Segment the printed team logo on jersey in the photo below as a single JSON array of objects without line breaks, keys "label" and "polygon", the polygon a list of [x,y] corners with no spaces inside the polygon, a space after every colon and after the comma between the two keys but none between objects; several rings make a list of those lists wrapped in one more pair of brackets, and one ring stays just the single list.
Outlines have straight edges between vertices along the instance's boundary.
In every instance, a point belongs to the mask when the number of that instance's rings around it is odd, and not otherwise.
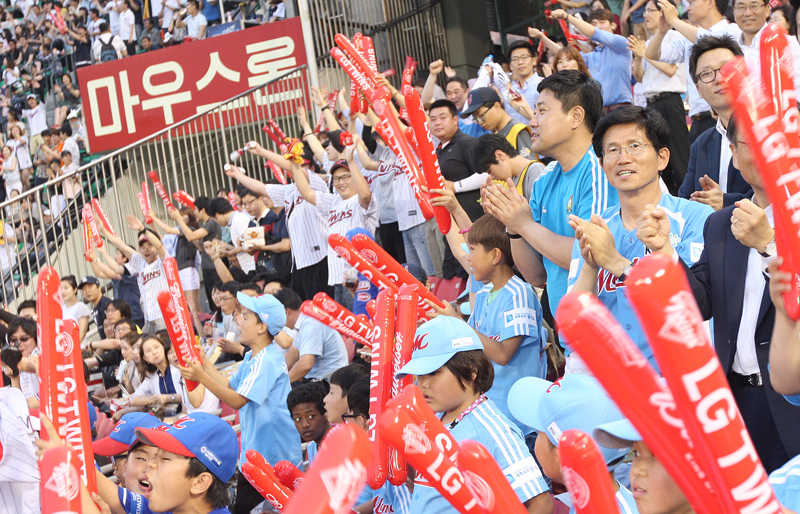
[{"label": "printed team logo on jersey", "polygon": [[432,446],[430,440],[427,435],[420,426],[409,423],[404,427],[402,437],[405,446],[404,449],[404,453],[409,454],[425,454],[431,451]]},{"label": "printed team logo on jersey", "polygon": [[[609,292],[607,293],[615,292],[618,288],[625,287],[624,282],[619,282],[617,277],[608,271],[601,268],[598,274],[598,291],[601,292]],[[631,266],[635,266],[641,258],[637,257],[632,260]],[[646,254],[650,253],[646,250]]]},{"label": "printed team logo on jersey", "polygon": [[659,332],[659,336],[684,346],[689,349],[704,345],[707,339],[703,331],[702,324],[703,320],[699,315],[692,292],[680,291],[671,297],[668,305],[664,308],[666,320]]},{"label": "printed team logo on jersey", "polygon": [[45,484],[45,488],[55,493],[60,497],[69,500],[76,498],[80,490],[80,478],[76,469],[68,461],[57,464],[54,468],[49,478]]},{"label": "printed team logo on jersey", "polygon": [[145,285],[152,280],[157,278],[161,276],[162,275],[161,270],[157,270],[150,272],[141,274],[142,280],[142,285]]},{"label": "printed team logo on jersey", "polygon": [[537,316],[535,310],[525,307],[520,307],[520,308],[509,310],[504,313],[504,319],[505,327],[509,327],[517,325],[530,325],[537,326]]},{"label": "printed team logo on jersey", "polygon": [[480,508],[486,512],[493,510],[495,503],[495,496],[490,486],[482,477],[469,470],[464,470],[463,475],[464,481],[467,488],[472,494]]},{"label": "printed team logo on jersey", "polygon": [[573,195],[570,195],[570,196],[567,203],[567,214],[572,213],[572,209],[574,204],[573,199]]},{"label": "printed team logo on jersey", "polygon": [[320,472],[320,476],[329,496],[328,501],[328,505],[332,510],[334,514],[345,514],[350,512],[350,507],[361,491],[367,479],[367,474],[366,469],[360,462],[349,459],[345,459],[342,463],[335,467],[324,470]]},{"label": "printed team logo on jersey", "polygon": [[382,496],[376,496],[374,500],[374,505],[373,510],[374,514],[390,514],[395,512],[394,508],[391,504],[387,504],[384,500]]},{"label": "printed team logo on jersey", "polygon": [[574,505],[579,510],[584,509],[589,502],[591,494],[587,483],[577,472],[570,468],[562,465],[562,473]]},{"label": "printed team logo on jersey", "polygon": [[329,221],[329,226],[332,226],[342,221],[353,217],[353,209],[348,210],[336,213],[332,212]]},{"label": "printed team logo on jersey", "polygon": [[531,154],[531,150],[528,148],[523,148],[519,150],[519,155],[526,158]]}]

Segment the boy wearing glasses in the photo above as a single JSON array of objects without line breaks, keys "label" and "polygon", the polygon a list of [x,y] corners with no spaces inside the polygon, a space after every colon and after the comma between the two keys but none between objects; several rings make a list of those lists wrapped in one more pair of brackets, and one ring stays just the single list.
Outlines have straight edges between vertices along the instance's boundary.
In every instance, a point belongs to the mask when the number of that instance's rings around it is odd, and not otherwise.
[{"label": "boy wearing glasses", "polygon": [[489,87],[484,88],[476,88],[469,93],[466,108],[460,115],[462,119],[472,116],[475,121],[483,128],[494,134],[498,134],[506,138],[511,145],[518,151],[519,155],[527,159],[537,159],[536,155],[531,153],[531,133],[527,123],[521,123],[511,117],[503,106],[503,102],[497,92]]},{"label": "boy wearing glasses", "polygon": [[625,281],[638,260],[656,250],[672,255],[673,251],[689,265],[697,262],[704,248],[703,231],[706,219],[713,211],[709,206],[661,193],[659,176],[669,163],[669,127],[657,111],[629,105],[613,111],[599,120],[593,136],[593,146],[602,163],[608,182],[618,190],[620,204],[586,220],[570,214],[570,224],[575,230],[575,243],[573,248],[568,287],[578,291],[593,292],[605,304],[654,367],[658,367],[638,319],[627,298]]}]

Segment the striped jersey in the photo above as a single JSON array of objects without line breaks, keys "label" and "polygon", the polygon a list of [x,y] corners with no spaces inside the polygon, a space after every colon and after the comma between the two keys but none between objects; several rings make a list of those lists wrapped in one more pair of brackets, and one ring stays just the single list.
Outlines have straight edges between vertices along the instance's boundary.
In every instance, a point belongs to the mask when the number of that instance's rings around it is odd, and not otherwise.
[{"label": "striped jersey", "polygon": [[382,178],[388,175],[392,175],[394,180],[394,206],[397,216],[398,227],[400,231],[404,231],[414,227],[426,221],[422,213],[407,175],[399,160],[393,162],[383,161],[379,166],[378,175]]},{"label": "striped jersey", "polygon": [[800,456],[795,456],[780,468],[772,472],[769,476],[769,482],[773,489],[777,498],[782,505],[795,512],[800,510]]},{"label": "striped jersey", "polygon": [[23,420],[11,409],[11,402],[16,400],[24,405],[23,416],[27,413],[27,404],[20,391],[15,389],[0,390],[0,443],[2,447],[2,455],[0,459],[0,514],[37,514],[41,513],[39,492],[40,476],[37,464],[36,449],[29,435],[30,430],[27,424],[27,419]]},{"label": "striped jersey", "polygon": [[[573,214],[583,219],[589,219],[593,213],[601,215],[604,210],[619,203],[617,191],[608,182],[600,162],[595,153],[593,147],[589,147],[583,158],[571,170],[565,171],[557,161],[550,163],[533,185],[530,204],[534,221],[558,235],[574,238],[574,231],[568,223],[568,215]],[[547,289],[551,311],[555,312],[560,301],[567,289],[568,271],[543,256],[543,261],[547,277]]]},{"label": "striped jersey", "polygon": [[157,301],[157,296],[159,292],[169,289],[164,272],[162,259],[159,257],[149,265],[138,252],[133,252],[129,261],[125,266],[128,274],[136,276],[140,293],[145,321],[154,321],[163,318],[161,310]]},{"label": "striped jersey", "polygon": [[[536,462],[530,453],[521,432],[497,407],[490,398],[478,405],[478,406],[451,429],[451,434],[457,442],[469,439],[481,443],[497,462],[521,502],[550,491]],[[454,513],[458,512],[424,477],[418,474],[415,480],[412,502],[411,512],[417,514]]]},{"label": "striped jersey", "polygon": [[[277,185],[267,184],[266,189],[266,195],[277,205],[283,204],[286,214],[290,240],[292,245],[292,256],[295,268],[300,269],[311,266],[321,261],[327,254],[327,226],[317,214],[316,207],[303,199],[295,184],[285,185]],[[327,184],[320,176],[309,170],[308,175],[311,188],[318,193],[327,193]]]},{"label": "striped jersey", "polygon": [[[377,208],[376,195],[372,194],[368,209],[361,208],[358,193],[345,200],[337,193],[317,192],[316,197],[317,201],[316,205],[318,214],[327,225],[327,235],[337,233],[345,236],[352,228],[363,228],[367,230],[374,236],[377,219]],[[336,253],[331,246],[327,244],[328,260],[328,286],[341,285],[344,281],[344,272],[350,265]]]}]

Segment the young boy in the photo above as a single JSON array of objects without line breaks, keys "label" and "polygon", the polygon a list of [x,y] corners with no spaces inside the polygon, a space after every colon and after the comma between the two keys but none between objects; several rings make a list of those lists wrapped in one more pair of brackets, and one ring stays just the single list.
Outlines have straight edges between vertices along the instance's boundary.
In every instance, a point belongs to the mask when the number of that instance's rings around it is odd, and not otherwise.
[{"label": "young boy", "polygon": [[[469,324],[477,333],[484,346],[484,352],[493,363],[495,378],[492,388],[487,394],[510,420],[514,420],[528,441],[532,452],[533,429],[512,416],[507,404],[508,392],[516,381],[524,377],[545,378],[547,371],[545,348],[547,341],[547,332],[543,325],[541,305],[531,286],[514,274],[510,243],[503,224],[491,215],[484,215],[473,224],[467,233],[469,252],[468,257],[475,280],[487,284],[477,293]],[[460,317],[453,308],[442,311],[454,317]]]},{"label": "young boy", "polygon": [[[373,491],[367,488],[366,492],[371,493],[371,498],[362,504],[357,504],[354,511],[365,514],[393,512],[399,514],[409,514],[411,507],[411,495],[406,485],[394,486],[387,480],[381,488]],[[364,430],[368,431],[369,417],[370,386],[368,378],[364,378],[355,382],[351,388],[347,397],[348,407],[348,412],[345,416],[345,423],[354,424]]]},{"label": "young boy", "polygon": [[[274,338],[283,328],[286,320],[284,308],[279,301],[269,294],[253,298],[239,292],[236,297],[244,310],[236,316],[240,329],[239,342],[251,349],[245,355],[238,371],[231,376],[230,381],[218,372],[210,361],[204,358],[202,364],[193,362],[180,370],[184,379],[198,381],[219,399],[240,412],[241,428],[241,445],[240,462],[246,462],[245,454],[248,449],[255,449],[270,463],[286,460],[299,465],[302,459],[300,446],[292,435],[295,430],[288,411],[285,406],[290,388],[287,368],[283,356],[272,343]],[[264,500],[260,493],[240,474],[234,511],[237,514],[248,512]]]},{"label": "young boy", "polygon": [[695,514],[687,499],[661,463],[653,454],[634,427],[627,419],[599,425],[594,431],[594,437],[601,447],[616,449],[633,447],[634,457],[630,472],[631,487],[639,514]]},{"label": "young boy", "polygon": [[332,424],[337,424],[343,422],[342,416],[348,412],[348,407],[347,396],[351,387],[357,380],[369,377],[370,372],[369,368],[361,364],[351,364],[340,368],[333,372],[329,379],[330,389],[324,400],[327,421]]},{"label": "young boy", "polygon": [[[622,415],[594,377],[583,375],[569,375],[553,383],[536,377],[529,377],[519,380],[512,386],[508,396],[508,405],[511,412],[516,418],[538,431],[535,446],[535,455],[545,474],[554,481],[564,484],[558,451],[558,444],[563,432],[569,429],[578,429],[590,434],[600,425],[623,419]],[[632,493],[614,479],[614,470],[620,464],[627,453],[627,448],[614,449],[601,448],[610,475],[615,485],[617,501],[622,512],[626,514],[637,512]],[[555,497],[570,507],[570,513],[575,512],[570,495],[566,493]]]},{"label": "young boy", "polygon": [[287,405],[296,428],[303,441],[307,443],[307,453],[309,465],[316,456],[318,449],[331,427],[330,423],[325,416],[326,410],[324,404],[326,393],[323,385],[319,382],[312,382],[299,385],[290,392],[287,398]]}]

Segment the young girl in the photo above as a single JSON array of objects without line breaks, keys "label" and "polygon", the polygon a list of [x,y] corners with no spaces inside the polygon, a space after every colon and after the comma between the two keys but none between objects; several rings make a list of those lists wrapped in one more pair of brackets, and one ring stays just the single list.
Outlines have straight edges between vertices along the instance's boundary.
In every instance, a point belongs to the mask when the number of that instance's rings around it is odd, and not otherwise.
[{"label": "young girl", "polygon": [[170,345],[153,334],[146,334],[141,337],[140,358],[144,365],[146,376],[140,385],[132,395],[131,406],[136,407],[147,407],[153,409],[157,409],[168,404],[182,403],[181,387],[180,382],[181,376],[177,368],[170,365],[167,355]]},{"label": "young girl", "polygon": [[77,298],[77,282],[75,276],[69,275],[61,279],[61,287],[63,302],[62,308],[63,310],[63,319],[71,319],[77,322],[80,330],[80,340],[82,342],[88,330],[89,320],[91,316],[91,312],[87,306]]},{"label": "young girl", "polygon": [[[483,345],[474,330],[464,322],[453,317],[439,316],[416,329],[415,346],[411,361],[398,372],[397,379],[409,375],[417,375],[417,383],[429,407],[439,414],[441,421],[457,442],[468,439],[482,443],[497,461],[501,469],[512,467],[520,472],[514,474],[514,490],[529,512],[552,512],[552,500],[547,486],[531,454],[519,429],[503,415],[485,393],[491,388],[494,378],[493,366],[483,351]],[[411,513],[429,514],[457,511],[419,474],[415,479],[415,485]]]}]

